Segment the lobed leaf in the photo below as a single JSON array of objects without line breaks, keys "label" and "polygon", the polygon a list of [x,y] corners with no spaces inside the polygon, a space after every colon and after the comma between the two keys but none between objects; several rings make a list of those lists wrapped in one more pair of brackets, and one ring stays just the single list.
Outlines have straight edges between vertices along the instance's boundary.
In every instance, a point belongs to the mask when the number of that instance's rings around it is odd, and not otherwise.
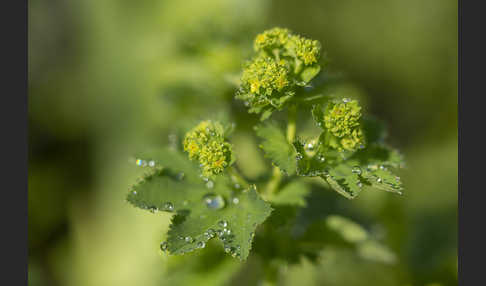
[{"label": "lobed leaf", "polygon": [[226,176],[218,176],[213,180],[204,180],[199,177],[197,167],[189,162],[178,152],[170,150],[161,150],[154,152],[139,154],[140,160],[151,162],[158,162],[156,166],[150,168],[150,172],[142,177],[140,181],[132,188],[127,197],[127,201],[136,207],[154,212],[163,211],[174,213],[168,235],[168,240],[160,245],[164,250],[168,250],[172,254],[182,254],[200,248],[204,248],[208,240],[216,237],[223,242],[225,251],[242,260],[247,258],[251,246],[253,234],[257,226],[265,220],[271,212],[270,204],[262,200],[253,187],[243,190],[233,190],[230,179]]},{"label": "lobed leaf", "polygon": [[[193,207],[188,215],[175,219],[171,225],[168,233],[167,248],[170,253],[177,254],[182,254],[198,248],[203,248],[208,240],[216,237],[223,242],[225,252],[229,253],[234,257],[245,260],[249,253],[256,227],[264,221],[270,214],[272,210],[269,204],[262,200],[256,192],[254,187],[245,190],[233,197],[231,202],[224,208],[216,210],[209,210],[203,202],[197,206]],[[236,199],[239,203],[234,203]]]},{"label": "lobed leaf", "polygon": [[279,205],[293,205],[303,207],[307,206],[306,205],[305,197],[308,195],[310,190],[306,184],[300,181],[293,181],[284,186],[278,193],[270,197],[269,196],[269,201],[274,204]]},{"label": "lobed leaf", "polygon": [[319,64],[315,64],[304,68],[301,73],[300,76],[303,82],[308,83],[320,73],[321,67]]},{"label": "lobed leaf", "polygon": [[362,173],[362,177],[366,179],[368,184],[375,188],[382,190],[399,194],[402,194],[402,184],[399,177],[395,175],[389,170],[382,166],[378,167],[379,166],[368,166]]},{"label": "lobed leaf", "polygon": [[256,135],[264,140],[260,146],[265,152],[265,156],[271,160],[274,164],[284,171],[289,175],[295,174],[296,168],[296,163],[295,158],[296,154],[294,149],[290,143],[289,144],[283,132],[276,125],[272,124],[264,124],[266,125],[261,125],[256,128]]},{"label": "lobed leaf", "polygon": [[362,183],[359,176],[356,171],[353,171],[352,167],[346,164],[341,164],[329,170],[328,174],[321,176],[329,183],[330,187],[342,195],[349,199],[353,199],[361,192],[362,188]]}]

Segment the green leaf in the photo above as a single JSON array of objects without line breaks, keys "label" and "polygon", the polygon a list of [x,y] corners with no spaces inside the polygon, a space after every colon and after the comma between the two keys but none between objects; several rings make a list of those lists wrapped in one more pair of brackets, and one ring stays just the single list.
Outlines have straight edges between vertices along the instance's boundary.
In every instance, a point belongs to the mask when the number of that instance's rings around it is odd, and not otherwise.
[{"label": "green leaf", "polygon": [[290,143],[289,144],[283,132],[276,125],[272,124],[264,124],[266,125],[261,125],[256,128],[256,135],[264,140],[260,146],[265,152],[265,156],[271,160],[274,164],[284,171],[289,175],[294,174],[296,169],[296,162],[295,158],[296,154],[294,149]]},{"label": "green leaf", "polygon": [[315,64],[304,68],[301,73],[300,76],[301,79],[306,83],[308,83],[320,72],[321,68],[319,64]]},{"label": "green leaf", "polygon": [[[246,259],[251,248],[252,236],[257,226],[267,218],[271,211],[270,205],[261,199],[253,187],[245,190],[232,190],[231,180],[226,176],[216,176],[214,181],[210,180],[205,181],[200,178],[197,166],[191,163],[180,153],[170,150],[162,150],[138,155],[139,160],[158,162],[154,167],[144,167],[150,169],[132,189],[127,196],[127,201],[136,207],[154,212],[163,211],[177,213],[173,217],[169,232],[168,241],[164,243],[164,248],[173,254],[180,254],[204,247],[208,240],[217,236],[223,243],[228,252],[242,260]],[[220,236],[215,235],[224,229],[229,230]],[[210,229],[214,230],[214,236],[210,234]],[[220,222],[227,222],[226,226],[221,225]]]},{"label": "green leaf", "polygon": [[379,262],[387,264],[394,264],[397,260],[396,254],[392,252],[389,248],[375,240],[367,240],[357,246],[358,255],[365,259],[370,261]]},{"label": "green leaf", "polygon": [[[293,143],[293,147],[295,148],[297,161],[297,168],[296,172],[298,176],[315,177],[320,176],[327,173],[328,170],[331,165],[330,163],[334,163],[337,155],[332,152],[325,150],[325,146],[322,142],[323,132],[320,137],[317,141],[313,140],[307,141],[297,138]],[[308,147],[312,146],[312,148]]]},{"label": "green leaf", "polygon": [[269,108],[264,109],[260,117],[260,121],[264,121],[270,117],[275,109],[271,107]]},{"label": "green leaf", "polygon": [[374,143],[367,146],[365,149],[357,151],[351,158],[355,160],[358,160],[360,165],[364,166],[371,165],[377,165],[388,166],[396,168],[400,168],[404,166],[405,162],[402,154],[397,150],[387,145],[378,143]]},{"label": "green leaf", "polygon": [[277,205],[293,205],[303,207],[307,206],[306,205],[305,197],[309,194],[309,190],[308,185],[304,183],[299,181],[293,181],[282,188],[276,195],[269,197],[269,201]]},{"label": "green leaf", "polygon": [[343,239],[351,243],[357,243],[365,241],[368,237],[368,232],[360,225],[349,219],[342,216],[336,215],[329,215],[326,219],[326,223],[328,228],[340,234]]},{"label": "green leaf", "polygon": [[358,174],[353,168],[345,164],[341,164],[329,170],[328,174],[322,176],[329,184],[333,189],[342,195],[349,199],[353,199],[361,192],[362,188],[362,183]]},{"label": "green leaf", "polygon": [[399,194],[402,194],[402,189],[403,191],[402,184],[400,178],[395,175],[389,170],[382,166],[378,167],[379,166],[369,166],[363,170],[361,176],[366,179],[366,183],[372,187],[382,190]]},{"label": "green leaf", "polygon": [[[264,221],[270,214],[272,210],[269,204],[261,199],[253,187],[243,191],[234,197],[232,202],[222,209],[216,210],[209,210],[203,202],[196,206],[192,207],[188,215],[179,215],[175,216],[169,230],[167,243],[169,252],[175,254],[182,254],[204,246],[212,237],[218,237],[223,243],[225,252],[229,253],[234,257],[245,260],[248,256],[256,227]],[[233,203],[234,198],[238,198],[238,204]]]}]

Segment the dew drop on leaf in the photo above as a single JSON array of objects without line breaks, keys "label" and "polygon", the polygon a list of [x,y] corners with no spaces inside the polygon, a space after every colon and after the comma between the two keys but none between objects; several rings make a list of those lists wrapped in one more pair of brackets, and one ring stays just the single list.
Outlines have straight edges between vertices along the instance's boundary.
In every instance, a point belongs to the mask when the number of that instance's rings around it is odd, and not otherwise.
[{"label": "dew drop on leaf", "polygon": [[214,210],[222,209],[225,205],[225,201],[224,200],[220,195],[209,194],[205,196],[204,196],[203,200],[207,208]]},{"label": "dew drop on leaf", "polygon": [[186,236],[184,240],[186,241],[184,242],[192,243],[193,241],[192,237],[188,236],[187,237]]},{"label": "dew drop on leaf", "polygon": [[223,230],[216,230],[216,232],[217,236],[221,238],[222,237],[224,233]]},{"label": "dew drop on leaf", "polygon": [[354,166],[352,169],[352,173],[354,173],[360,175],[362,172],[361,168],[358,166]]},{"label": "dew drop on leaf", "polygon": [[173,205],[171,202],[168,202],[164,204],[164,210],[168,211],[170,212],[174,210],[174,206]]},{"label": "dew drop on leaf", "polygon": [[199,241],[196,246],[198,247],[196,248],[204,248],[206,245],[204,241]]},{"label": "dew drop on leaf", "polygon": [[208,229],[206,233],[206,236],[209,238],[213,238],[215,235],[215,231],[212,229]]},{"label": "dew drop on leaf", "polygon": [[207,180],[206,186],[208,189],[212,189],[214,186],[214,182],[209,180],[208,182]]},{"label": "dew drop on leaf", "polygon": [[227,227],[228,223],[226,222],[228,221],[222,220],[218,222],[218,225],[224,228]]},{"label": "dew drop on leaf", "polygon": [[176,177],[178,179],[176,180],[182,181],[184,179],[185,175],[185,173],[183,172],[179,172],[181,173],[178,173]]},{"label": "dew drop on leaf", "polygon": [[155,162],[156,161],[152,160],[148,162],[148,165],[151,167],[155,167]]},{"label": "dew drop on leaf", "polygon": [[165,252],[166,250],[167,252],[168,247],[168,243],[165,241],[160,244],[160,249]]}]

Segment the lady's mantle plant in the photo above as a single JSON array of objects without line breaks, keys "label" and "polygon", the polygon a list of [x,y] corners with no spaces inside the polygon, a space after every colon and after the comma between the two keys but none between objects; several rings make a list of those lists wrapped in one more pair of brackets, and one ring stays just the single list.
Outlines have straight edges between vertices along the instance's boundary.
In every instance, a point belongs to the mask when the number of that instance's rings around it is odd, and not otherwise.
[{"label": "lady's mantle plant", "polygon": [[[275,28],[258,35],[254,42],[255,56],[245,64],[236,98],[243,101],[249,112],[260,114],[261,122],[269,119],[274,112],[285,111],[288,117],[286,130],[281,130],[276,123],[263,123],[255,127],[256,135],[262,139],[261,147],[266,155],[273,163],[272,176],[265,182],[250,182],[238,174],[235,162],[238,155],[233,152],[230,136],[234,125],[210,120],[203,121],[187,132],[182,143],[182,149],[167,148],[138,154],[137,164],[148,167],[150,171],[130,189],[127,200],[136,207],[153,211],[164,211],[174,213],[166,241],[162,242],[161,249],[172,254],[181,254],[205,247],[211,239],[221,240],[225,252],[244,261],[248,257],[257,227],[265,222],[274,209],[284,205],[302,209],[306,206],[307,182],[303,177],[314,177],[325,181],[334,190],[349,199],[355,198],[363,189],[372,188],[401,194],[402,186],[399,178],[392,173],[393,169],[401,167],[403,163],[401,154],[384,143],[385,135],[382,125],[372,118],[363,116],[362,109],[357,100],[330,96],[312,90],[318,84],[317,77],[322,68],[320,64],[321,46],[319,42],[293,34],[287,29]],[[303,139],[297,136],[296,111],[309,114],[321,132],[312,138]],[[266,239],[267,232],[263,232],[261,239]],[[296,250],[300,241],[294,240]]]}]

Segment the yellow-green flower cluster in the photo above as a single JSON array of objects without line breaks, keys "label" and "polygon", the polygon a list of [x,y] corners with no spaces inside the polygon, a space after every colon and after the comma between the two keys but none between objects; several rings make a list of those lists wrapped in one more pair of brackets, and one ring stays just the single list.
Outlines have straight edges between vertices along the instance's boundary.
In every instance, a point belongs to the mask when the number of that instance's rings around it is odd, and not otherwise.
[{"label": "yellow-green flower cluster", "polygon": [[342,148],[350,151],[356,149],[364,144],[364,136],[360,125],[361,113],[361,108],[356,100],[343,100],[342,102],[336,103],[329,103],[324,115],[324,123],[326,128],[333,136],[337,137]]},{"label": "yellow-green flower cluster", "polygon": [[274,91],[278,91],[279,92],[289,85],[289,81],[288,74],[289,72],[284,60],[277,61],[272,58],[257,57],[251,62],[247,63],[241,79],[243,85],[251,94],[271,96]]},{"label": "yellow-green flower cluster", "polygon": [[224,169],[224,168],[229,166],[231,161],[231,144],[225,141],[224,136],[224,128],[220,123],[207,120],[200,123],[186,134],[183,144],[184,151],[188,152],[189,158],[192,160],[198,160],[202,169],[202,174],[207,177],[221,173]]},{"label": "yellow-green flower cluster", "polygon": [[297,86],[305,86],[319,73],[320,69],[318,62],[320,54],[320,45],[318,41],[312,40],[293,34],[287,29],[277,27],[266,31],[256,36],[254,43],[254,48],[257,53],[251,61],[245,64],[241,78],[241,84],[235,98],[245,101],[245,105],[249,107],[249,113],[262,113],[262,120],[268,118],[273,111],[282,109],[285,105],[289,103],[296,94]]},{"label": "yellow-green flower cluster", "polygon": [[295,53],[298,58],[303,61],[305,65],[310,65],[317,62],[319,58],[320,54],[320,50],[321,48],[320,44],[317,40],[313,40],[309,39],[299,36],[292,36],[291,40],[295,45]]},{"label": "yellow-green flower cluster", "polygon": [[275,49],[283,48],[287,43],[290,36],[290,32],[288,29],[276,27],[265,31],[261,34],[257,35],[254,41],[254,47],[255,51],[262,51],[266,49]]}]

